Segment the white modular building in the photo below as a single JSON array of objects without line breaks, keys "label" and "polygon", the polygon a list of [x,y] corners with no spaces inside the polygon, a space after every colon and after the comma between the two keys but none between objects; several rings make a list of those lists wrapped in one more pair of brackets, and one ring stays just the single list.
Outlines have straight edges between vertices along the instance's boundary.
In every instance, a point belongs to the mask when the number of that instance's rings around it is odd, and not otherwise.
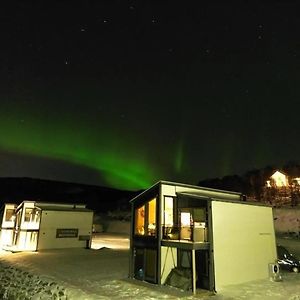
[{"label": "white modular building", "polygon": [[1,248],[12,251],[35,251],[43,249],[70,248],[82,248],[90,246],[92,230],[93,216],[93,211],[86,208],[84,204],[48,203],[33,201],[24,201],[19,205],[9,203],[4,205],[2,213],[3,213],[1,232]]},{"label": "white modular building", "polygon": [[130,264],[129,277],[161,285],[168,284],[196,292],[196,289],[204,289],[214,291],[219,291],[227,285],[236,284],[270,277],[270,266],[277,272],[277,257],[272,207],[246,202],[243,196],[239,193],[194,186],[171,182],[161,181],[131,200],[132,208],[132,216],[130,246]]}]

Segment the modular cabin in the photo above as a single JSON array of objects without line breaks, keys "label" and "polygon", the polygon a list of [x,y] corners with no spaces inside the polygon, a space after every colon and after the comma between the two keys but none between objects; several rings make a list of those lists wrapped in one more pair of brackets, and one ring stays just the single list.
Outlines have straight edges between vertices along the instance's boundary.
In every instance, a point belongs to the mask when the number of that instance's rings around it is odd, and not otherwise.
[{"label": "modular cabin", "polygon": [[167,284],[195,292],[197,288],[218,292],[225,286],[259,279],[270,278],[270,266],[275,266],[277,256],[273,220],[272,207],[245,202],[242,194],[238,193],[164,181],[161,181],[131,200],[132,208],[132,215],[130,245],[130,264],[129,277],[135,279],[161,285]]},{"label": "modular cabin", "polygon": [[1,230],[1,245],[2,249],[13,251],[35,251],[45,249],[68,248],[82,248],[90,246],[92,230],[93,215],[93,211],[86,208],[84,204],[49,203],[32,201],[23,201],[20,205],[12,204],[5,204],[3,208],[3,216]]}]

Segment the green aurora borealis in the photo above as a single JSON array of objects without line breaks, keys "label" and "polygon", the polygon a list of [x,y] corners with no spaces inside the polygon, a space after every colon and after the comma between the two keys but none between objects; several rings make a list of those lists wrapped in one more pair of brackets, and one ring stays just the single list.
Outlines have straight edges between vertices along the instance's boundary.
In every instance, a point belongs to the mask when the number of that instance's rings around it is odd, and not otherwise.
[{"label": "green aurora borealis", "polygon": [[300,130],[299,119],[300,75],[299,18],[296,4],[285,3],[252,5],[242,2],[238,4],[199,2],[185,4],[174,1],[129,1],[86,1],[81,3],[58,1],[46,1],[40,4],[18,1],[8,1],[3,4],[1,59],[0,79],[0,177],[28,177],[91,184],[131,190],[144,189],[160,180],[167,180],[195,184],[204,179],[242,173],[269,165],[280,166],[288,160],[299,160],[300,146],[297,137]]},{"label": "green aurora borealis", "polygon": [[54,117],[51,122],[46,122],[41,118],[28,117],[29,113],[26,113],[25,121],[19,118],[22,114],[24,119],[24,111],[23,113],[6,119],[2,117],[0,124],[0,147],[5,150],[23,154],[27,154],[40,157],[64,161],[72,164],[79,165],[99,171],[109,186],[127,189],[133,189],[144,188],[154,183],[157,178],[158,171],[154,167],[148,160],[141,157],[137,150],[135,152],[133,146],[126,142],[125,138],[122,139],[104,130],[97,135],[88,128],[86,128],[74,119],[72,125],[69,121],[61,125]]}]

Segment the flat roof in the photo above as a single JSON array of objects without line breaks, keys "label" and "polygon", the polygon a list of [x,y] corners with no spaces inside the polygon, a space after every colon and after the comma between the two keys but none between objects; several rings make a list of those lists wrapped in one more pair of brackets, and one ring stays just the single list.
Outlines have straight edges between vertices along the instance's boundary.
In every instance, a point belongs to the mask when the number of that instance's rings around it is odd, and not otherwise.
[{"label": "flat roof", "polygon": [[204,191],[220,193],[224,193],[233,195],[238,196],[242,196],[242,193],[224,190],[197,186],[188,184],[173,182],[168,181],[160,180],[150,187],[129,201],[131,202],[135,201],[135,199],[139,197],[143,194],[146,193],[157,186],[161,185],[159,184],[164,184],[174,186],[184,187],[186,188],[195,189],[200,191]]},{"label": "flat roof", "polygon": [[[185,188],[189,188],[194,190],[196,191],[188,191],[176,192],[177,195],[179,195],[196,198],[206,200],[210,199],[216,201],[228,202],[249,205],[262,206],[266,207],[270,207],[272,206],[267,204],[256,202],[242,201],[242,198],[243,194],[238,192],[224,190],[220,189],[216,189],[204,187],[181,183],[166,181],[162,180],[157,182],[153,185],[129,201],[133,202],[141,196],[145,194],[161,184],[163,184],[171,186],[176,186]],[[201,195],[201,191],[203,192],[207,192],[225,194],[229,196],[239,196],[241,200],[235,199],[230,199],[222,198],[222,196],[216,197],[212,195]]]},{"label": "flat roof", "polygon": [[260,206],[267,207],[271,207],[273,206],[264,203],[251,201],[236,200],[230,199],[226,199],[218,198],[203,196],[198,194],[194,194],[186,193],[182,192],[184,193],[176,193],[179,195],[195,198],[200,199],[204,199],[202,200],[209,199],[215,201],[232,203],[248,205]]},{"label": "flat roof", "polygon": [[73,211],[80,212],[93,212],[92,210],[85,208],[78,207],[80,208],[74,207],[67,207],[51,206],[43,206],[38,205],[34,206],[42,210],[47,211]]},{"label": "flat roof", "polygon": [[33,200],[23,200],[17,207],[17,212],[24,204],[29,203],[35,204],[34,205],[34,207],[44,210],[59,211],[93,211],[91,210],[86,208],[86,205],[82,203],[78,204],[73,203],[53,202],[31,201]]},{"label": "flat roof", "polygon": [[174,186],[178,186],[190,188],[201,190],[203,190],[215,192],[221,192],[229,194],[238,195],[242,195],[242,193],[231,191],[226,190],[218,189],[211,188],[198,186],[188,184],[173,182],[160,180],[157,184],[159,183],[164,184],[172,185]]}]

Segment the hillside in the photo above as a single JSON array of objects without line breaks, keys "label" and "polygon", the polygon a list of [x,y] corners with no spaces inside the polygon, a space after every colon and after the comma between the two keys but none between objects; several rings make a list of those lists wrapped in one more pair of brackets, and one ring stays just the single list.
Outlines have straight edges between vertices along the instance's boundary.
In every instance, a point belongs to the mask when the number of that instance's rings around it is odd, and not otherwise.
[{"label": "hillside", "polygon": [[91,185],[63,182],[48,180],[29,178],[0,178],[0,188],[1,192],[0,197],[0,206],[8,202],[19,203],[25,200],[60,202],[75,203],[85,203],[87,207],[97,212],[106,212],[117,208],[122,209],[129,209],[129,200],[135,196],[138,192],[119,190],[110,188]]}]

